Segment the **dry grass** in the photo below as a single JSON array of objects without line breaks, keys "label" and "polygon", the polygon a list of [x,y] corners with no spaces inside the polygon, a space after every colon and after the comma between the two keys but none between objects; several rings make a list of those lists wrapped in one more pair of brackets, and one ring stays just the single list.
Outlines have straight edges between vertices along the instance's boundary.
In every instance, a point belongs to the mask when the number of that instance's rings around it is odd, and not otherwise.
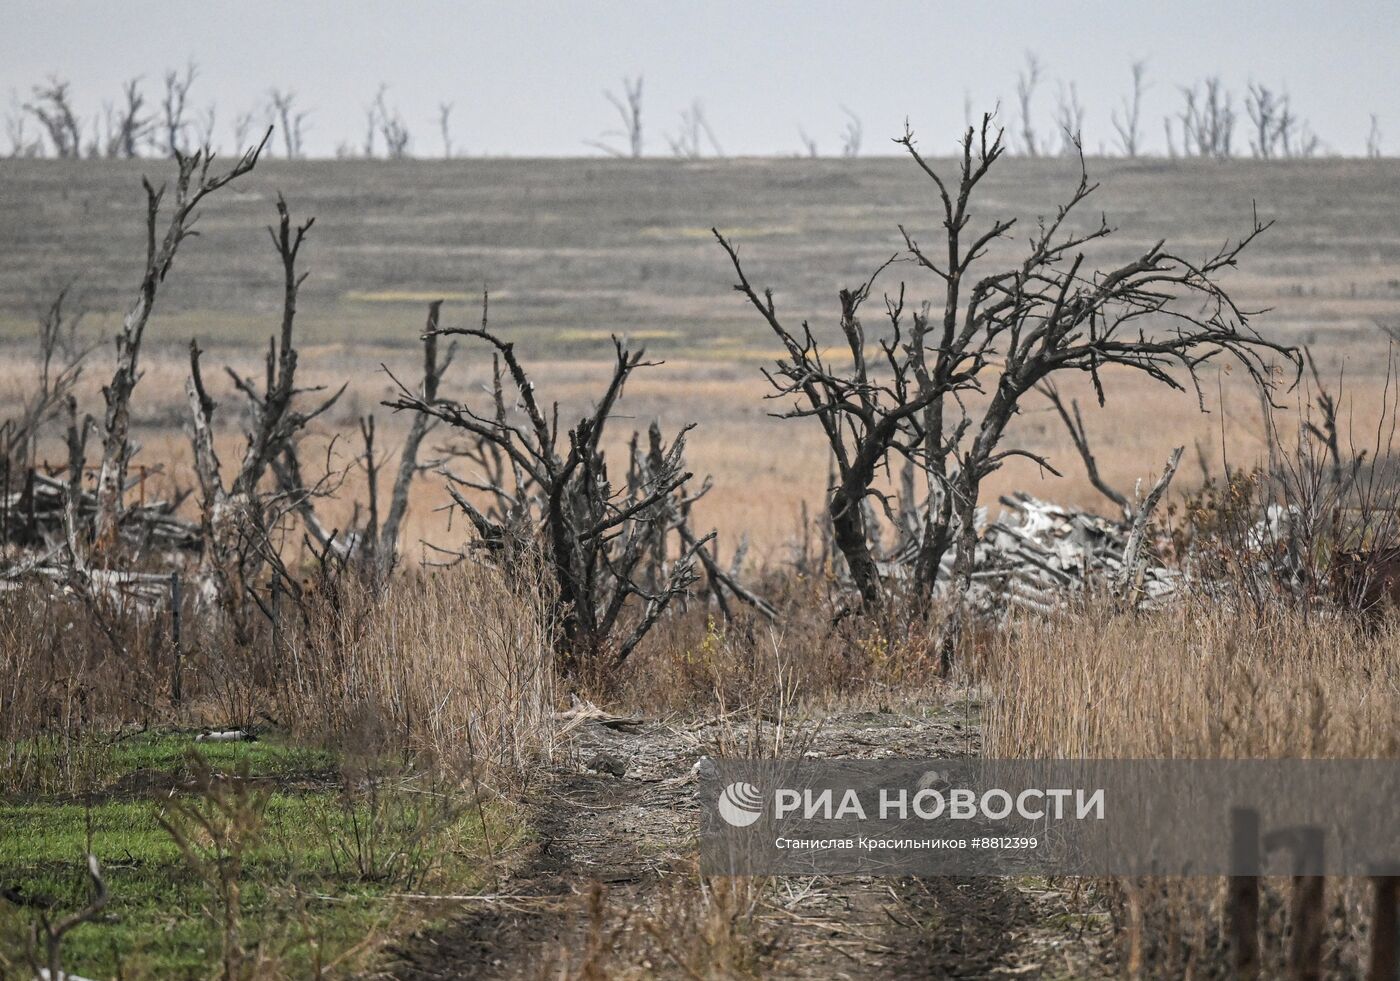
[{"label": "dry grass", "polygon": [[[1374,632],[1352,623],[1280,609],[1262,621],[1222,607],[1190,603],[1175,611],[1147,616],[1115,616],[1093,607],[1046,618],[1021,618],[1007,630],[991,634],[971,666],[987,694],[983,739],[990,757],[1098,758],[1394,758],[1400,754],[1400,666],[1394,658],[1400,624],[1394,616]],[[1141,963],[1141,977],[1222,977],[1228,957],[1223,880],[1112,881],[1100,885],[1114,916],[1123,964]],[[1327,883],[1326,952],[1329,976],[1358,976],[1365,961],[1370,925],[1369,891],[1365,882],[1333,878]],[[1284,976],[1284,939],[1290,931],[1287,882],[1265,881],[1261,925],[1264,977]]]},{"label": "dry grass", "polygon": [[0,593],[0,794],[11,789],[73,793],[85,786],[93,768],[101,764],[101,753],[93,738],[95,731],[115,721],[150,724],[161,710],[155,693],[163,650],[160,625],[145,617],[108,615],[110,628],[127,643],[131,656],[113,656],[111,641],[82,604],[53,595],[46,587],[30,587]]},{"label": "dry grass", "polygon": [[546,587],[517,592],[489,567],[465,566],[431,575],[400,575],[379,594],[349,576],[309,600],[305,619],[285,616],[278,632],[264,628],[247,647],[235,646],[213,618],[187,608],[185,647],[181,661],[183,699],[175,700],[173,662],[167,614],[99,610],[109,630],[100,629],[83,603],[28,589],[0,594],[0,789],[70,793],[79,790],[117,728],[126,725],[211,725],[221,727],[274,722],[296,738],[358,756],[397,755],[459,780],[512,779],[551,751],[554,675]]},{"label": "dry grass", "polygon": [[[378,406],[393,389],[379,362],[412,379],[425,300],[448,295],[453,323],[475,318],[475,282],[499,282],[492,309],[530,357],[532,378],[570,417],[596,390],[609,365],[594,359],[614,327],[673,359],[630,383],[611,439],[659,418],[668,433],[693,420],[687,466],[716,484],[694,512],[697,531],[719,528],[727,551],[743,536],[753,544],[748,571],[783,608],[779,627],[745,619],[723,626],[696,607],[662,624],[600,697],[653,712],[741,710],[749,718],[827,701],[925,690],[934,668],[928,627],[902,634],[837,614],[830,590],[787,572],[802,510],[820,509],[828,456],[815,423],[777,420],[756,364],[773,353],[771,339],[728,294],[728,276],[705,230],[715,222],[748,239],[756,277],[779,286],[779,302],[822,329],[835,292],[893,250],[896,221],[918,222],[927,188],[902,161],[845,166],[747,161],[707,169],[647,164],[656,181],[590,163],[582,180],[559,179],[561,164],[464,164],[435,169],[321,165],[261,168],[244,193],[223,202],[161,302],[134,402],[140,464],[158,470],[138,493],[163,497],[193,485],[183,388],[188,363],[174,342],[192,334],[225,348],[209,358],[254,374],[275,312],[276,284],[261,230],[272,180],[284,182],[297,210],[320,214],[304,311],[301,382],[350,388],[302,446],[308,477],[343,471],[335,497],[319,504],[328,526],[347,528],[365,491],[352,437],[361,414],[380,416],[380,446],[394,449],[407,423]],[[423,542],[455,547],[468,531],[448,518],[440,477],[418,482],[404,533],[405,571],[377,596],[348,579],[313,601],[308,622],[244,652],[206,628],[189,654],[186,704],[171,706],[165,628],[156,618],[117,617],[120,652],[77,603],[0,592],[0,775],[50,789],[77,787],[91,729],[156,719],[243,721],[267,711],[303,736],[359,751],[402,753],[458,776],[510,781],[548,752],[555,697],[546,597],[480,567],[422,573]],[[1376,632],[1281,610],[1260,619],[1194,603],[1166,613],[1126,618],[1089,606],[984,635],[963,663],[984,693],[987,755],[1058,757],[1394,757],[1400,754],[1400,628],[1393,619]],[[1343,411],[1363,431],[1382,403],[1383,361],[1370,321],[1400,316],[1400,283],[1390,277],[1397,243],[1384,215],[1391,165],[1339,162],[1265,168],[1107,164],[1103,206],[1144,238],[1114,246],[1131,250],[1162,236],[1203,251],[1247,220],[1251,197],[1284,221],[1232,284],[1247,305],[1276,305],[1284,337],[1314,340],[1328,382],[1347,364]],[[57,253],[89,269],[94,303],[115,309],[128,293],[140,231],[132,207],[105,202],[136,186],[137,170],[9,166],[0,208],[39,243],[0,245],[15,261],[0,278],[0,336],[24,338],[27,306]],[[1241,379],[1223,372],[1198,400],[1107,371],[1108,410],[1094,408],[1088,386],[1061,388],[1082,402],[1104,479],[1126,492],[1158,468],[1174,445],[1189,451],[1173,492],[1186,492],[1229,464],[1246,470],[1266,454],[1258,403]],[[741,974],[751,966],[754,891],[686,879],[634,924],[635,949],[690,976]],[[1220,896],[1214,886],[1118,884],[1107,889],[1121,923],[1140,910],[1162,976],[1211,975],[1220,952]],[[1018,461],[985,481],[986,502],[1017,489],[1072,505],[1102,508],[1053,412],[1032,401],[1014,424],[1009,441],[1052,459],[1063,479]],[[998,209],[1032,215],[1069,176],[1061,162],[1012,162],[991,190]],[[1339,887],[1330,935],[1339,963],[1355,964],[1364,933],[1356,889]],[[241,397],[220,377],[219,450],[227,460],[241,452]],[[445,395],[479,398],[490,364],[469,349],[446,378]],[[34,381],[27,346],[0,367],[0,419]],[[562,968],[567,976],[603,976],[602,918],[592,943]],[[78,398],[94,412],[111,362],[108,349],[95,351]],[[498,189],[523,186],[534,196],[526,223],[517,199]],[[1316,188],[1351,181],[1343,207]],[[1271,937],[1287,928],[1279,903],[1267,910]],[[736,751],[773,751],[736,729]]]},{"label": "dry grass", "polygon": [[429,576],[411,575],[395,579],[380,596],[349,580],[337,597],[322,597],[307,629],[289,641],[285,681],[279,698],[281,714],[301,736],[328,738],[335,745],[402,752],[424,764],[459,777],[513,779],[550,752],[555,691],[547,586],[515,590],[495,568],[464,565]]},{"label": "dry grass", "polygon": [[[829,459],[820,430],[810,419],[786,420],[770,416],[784,405],[763,398],[769,391],[755,364],[676,361],[638,373],[627,387],[611,432],[614,453],[631,433],[658,418],[668,433],[691,421],[699,425],[688,437],[687,467],[715,484],[694,510],[697,530],[719,529],[724,553],[747,537],[753,567],[787,564],[805,506],[814,515],[821,507]],[[1240,378],[1225,373],[1205,391],[1206,414],[1201,412],[1194,394],[1166,392],[1124,372],[1104,372],[1109,407],[1099,410],[1088,385],[1073,378],[1061,385],[1065,396],[1080,399],[1104,479],[1130,496],[1136,483],[1157,473],[1173,446],[1186,445],[1188,457],[1172,490],[1181,493],[1222,472],[1224,461],[1244,469],[1265,460],[1264,430],[1257,399]],[[388,495],[397,449],[409,422],[378,405],[391,394],[391,381],[378,369],[381,359],[401,378],[415,378],[414,356],[401,351],[308,348],[298,372],[307,384],[350,387],[333,411],[315,423],[301,450],[308,479],[343,470],[335,497],[317,505],[329,527],[348,527],[357,501],[365,500],[363,474],[354,463],[360,448],[357,424],[362,413],[378,416],[378,445],[389,455],[380,494]],[[187,360],[153,352],[135,396],[136,432],[143,449],[134,462],[154,472],[143,492],[159,498],[195,485],[187,426],[189,411],[183,391]],[[1012,425],[1009,440],[1047,458],[1065,474],[1062,478],[1017,459],[986,479],[986,501],[995,515],[997,496],[1020,489],[1061,503],[1108,512],[1111,505],[1089,485],[1072,444],[1049,405],[1033,397]],[[1384,348],[1374,344],[1320,355],[1325,378],[1333,388],[1345,356],[1347,376],[1340,405],[1357,423],[1357,441],[1369,445],[1367,426],[1377,413],[1384,385]],[[402,543],[410,566],[423,557],[422,541],[453,547],[465,538],[467,524],[449,516],[442,478],[429,472],[416,483]],[[538,387],[561,404],[561,420],[582,409],[607,377],[608,363],[546,361],[528,365]],[[221,374],[209,372],[211,392],[220,405],[215,424],[221,457],[236,460],[243,447],[244,400]],[[469,349],[462,353],[444,381],[444,396],[480,402],[490,365]],[[0,365],[0,419],[32,385],[33,369],[24,356]],[[80,404],[93,411],[102,404],[98,388],[110,369],[103,351],[95,353],[79,392]],[[1286,433],[1300,395],[1283,395],[1278,427]],[[52,426],[52,439],[40,456],[56,463],[67,458]],[[242,373],[259,371],[252,352],[227,359]],[[425,443],[424,455],[432,455],[450,436],[441,429]]]},{"label": "dry grass", "polygon": [[1137,617],[1115,616],[1092,609],[1018,621],[1009,629],[992,635],[975,668],[988,694],[984,737],[989,754],[1054,758],[1392,758],[1400,754],[1400,666],[1392,655],[1400,638],[1394,618],[1376,632],[1336,619],[1280,610],[1262,624],[1227,608],[1191,603],[1174,611]]}]

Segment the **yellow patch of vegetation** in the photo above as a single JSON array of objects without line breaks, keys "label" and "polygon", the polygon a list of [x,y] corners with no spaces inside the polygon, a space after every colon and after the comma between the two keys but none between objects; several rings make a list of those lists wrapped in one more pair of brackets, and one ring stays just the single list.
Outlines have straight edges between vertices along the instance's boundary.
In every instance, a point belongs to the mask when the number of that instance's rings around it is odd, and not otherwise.
[{"label": "yellow patch of vegetation", "polygon": [[371,303],[424,303],[440,300],[451,302],[462,302],[478,300],[478,295],[461,292],[395,290],[366,291],[351,290],[342,295],[348,302]]}]

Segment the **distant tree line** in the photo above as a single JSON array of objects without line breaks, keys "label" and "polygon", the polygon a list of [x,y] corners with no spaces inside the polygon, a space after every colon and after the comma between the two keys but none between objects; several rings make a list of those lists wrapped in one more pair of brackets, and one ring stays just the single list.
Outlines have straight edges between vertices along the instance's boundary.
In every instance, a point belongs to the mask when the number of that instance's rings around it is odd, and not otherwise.
[{"label": "distant tree line", "polygon": [[[187,156],[203,148],[215,148],[221,143],[215,104],[197,108],[190,95],[200,72],[192,60],[181,70],[166,71],[158,94],[149,93],[144,77],[133,77],[124,83],[116,100],[104,100],[100,111],[89,113],[79,109],[70,80],[56,75],[31,88],[28,98],[13,97],[5,119],[6,154],[11,158],[110,159]],[[306,136],[312,111],[304,106],[295,90],[272,86],[258,105],[234,115],[226,130],[234,147],[247,146],[249,138],[271,126],[277,135],[264,149],[264,155],[303,160],[307,155]],[[381,85],[365,107],[365,132],[359,143],[342,142],[336,146],[336,157],[402,159],[413,155],[413,139],[401,111],[388,100],[388,85]],[[450,102],[438,106],[437,127],[442,156],[453,156]]]},{"label": "distant tree line", "polygon": [[[1176,87],[1176,108],[1162,117],[1165,155],[1170,158],[1209,158],[1302,159],[1331,153],[1307,121],[1296,112],[1287,91],[1250,81],[1241,100],[1217,74]],[[1036,98],[1045,76],[1044,67],[1033,52],[1028,52],[1017,79],[1017,110],[1015,152],[1023,156],[1074,155],[1082,145],[1085,114],[1074,83],[1059,82],[1054,110],[1054,136],[1042,138],[1038,133]],[[1128,93],[1110,112],[1112,140],[1095,148],[1100,155],[1132,158],[1146,155],[1143,97],[1148,87],[1146,61],[1132,62]],[[1366,157],[1381,157],[1381,137],[1377,115],[1372,114],[1364,151]]]},{"label": "distant tree line", "polygon": [[[1177,86],[1172,109],[1161,118],[1163,145],[1155,154],[1148,151],[1144,96],[1150,85],[1146,61],[1132,61],[1124,97],[1108,112],[1107,138],[1089,146],[1085,140],[1086,111],[1074,81],[1055,80],[1053,105],[1042,105],[1048,74],[1045,64],[1031,51],[1017,74],[1009,152],[1030,157],[1091,153],[1125,157],[1299,159],[1334,153],[1296,110],[1288,91],[1251,81],[1241,96],[1216,75]],[[219,144],[215,104],[198,107],[190,95],[200,72],[192,61],[181,70],[165,71],[160,85],[148,91],[143,77],[132,78],[95,113],[78,110],[70,81],[56,75],[32,88],[27,99],[14,96],[5,121],[9,157],[122,158],[184,154]],[[403,159],[415,156],[451,157],[459,151],[452,134],[452,102],[437,105],[434,146],[417,145],[407,120],[382,83],[364,107],[364,136],[336,144],[337,158]],[[273,87],[259,104],[235,115],[227,126],[234,146],[244,146],[252,133],[272,125],[279,137],[267,150],[289,159],[305,158],[309,110],[303,106],[294,90]],[[615,157],[636,158],[651,155],[645,138],[642,76],[623,77],[620,90],[602,93],[619,122],[583,145]],[[663,132],[664,152],[678,159],[726,156],[698,97],[680,112],[674,128]],[[854,159],[863,151],[863,127],[860,117],[845,105],[839,107],[845,122],[828,154]],[[1371,159],[1382,155],[1380,120],[1372,113],[1363,153]],[[799,124],[800,156],[823,156],[820,141]],[[965,99],[965,113],[971,126],[971,98]]]}]

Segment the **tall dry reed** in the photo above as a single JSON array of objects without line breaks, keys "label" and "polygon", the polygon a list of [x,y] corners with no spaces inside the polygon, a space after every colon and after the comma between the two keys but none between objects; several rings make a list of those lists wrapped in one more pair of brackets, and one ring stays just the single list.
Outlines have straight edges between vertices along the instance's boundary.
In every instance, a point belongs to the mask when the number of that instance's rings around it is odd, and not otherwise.
[{"label": "tall dry reed", "polygon": [[984,739],[989,755],[1085,758],[1124,757],[1190,758],[1389,757],[1400,756],[1400,632],[1394,619],[1374,630],[1340,617],[1308,616],[1280,607],[1261,622],[1219,606],[1191,603],[1169,612],[1132,617],[1088,609],[1041,618],[1024,618],[989,636],[976,666],[988,697]]},{"label": "tall dry reed", "polygon": [[330,737],[351,747],[408,752],[461,775],[483,766],[492,774],[516,774],[549,751],[554,697],[553,659],[547,590],[513,587],[498,569],[466,564],[452,570],[395,578],[381,596],[349,580],[316,606],[308,626],[289,642],[281,716],[304,734]]},{"label": "tall dry reed", "polygon": [[[1340,617],[1304,616],[1295,609],[1274,606],[1262,620],[1219,606],[1189,603],[1173,611],[1141,616],[1115,616],[1103,609],[1084,609],[1044,618],[1024,618],[988,636],[972,667],[986,692],[985,742],[988,756],[1060,758],[1179,758],[1396,757],[1400,752],[1400,634],[1394,617],[1374,629]],[[1225,883],[1216,879],[1106,881],[1098,885],[1114,921],[1122,967],[1132,977],[1229,977]],[[1369,886],[1358,879],[1326,880],[1325,971],[1327,977],[1361,976],[1372,924]],[[1286,976],[1287,944],[1292,931],[1288,881],[1264,881],[1260,930],[1263,977]]]}]

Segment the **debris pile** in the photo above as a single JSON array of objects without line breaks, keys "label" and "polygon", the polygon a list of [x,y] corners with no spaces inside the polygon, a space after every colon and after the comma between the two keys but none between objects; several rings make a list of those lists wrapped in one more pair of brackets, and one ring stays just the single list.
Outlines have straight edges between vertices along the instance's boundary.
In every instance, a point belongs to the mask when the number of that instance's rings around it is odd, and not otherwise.
[{"label": "debris pile", "polygon": [[[153,610],[169,599],[172,572],[96,568],[70,556],[69,525],[88,529],[97,510],[96,495],[84,489],[77,498],[75,516],[69,517],[69,482],[29,469],[19,489],[0,491],[0,590],[17,589],[26,578],[50,581],[68,590],[78,589],[118,604]],[[178,502],[158,501],[129,507],[123,514],[118,534],[143,553],[170,556],[200,548],[199,527],[173,516]],[[165,563],[178,570],[180,562]]]},{"label": "debris pile", "polygon": [[[0,542],[7,541],[21,545],[52,545],[65,540],[65,517],[70,489],[68,481],[30,469],[21,481],[21,487],[0,493]],[[179,502],[156,501],[128,507],[123,513],[120,529],[122,536],[143,548],[183,550],[198,549],[200,542],[198,526],[172,515]],[[96,496],[87,490],[81,490],[77,505],[77,517],[85,527],[97,510]],[[129,482],[128,490],[138,485],[141,479],[137,478]]]},{"label": "debris pile", "polygon": [[[1125,556],[1130,548],[1131,528],[1090,513],[1039,500],[1027,494],[1021,493],[999,499],[1006,511],[983,530],[977,553],[974,603],[989,612],[1012,606],[1047,613],[1069,597],[1095,589],[1109,590],[1124,577]],[[1136,591],[1139,607],[1156,608],[1170,601],[1183,584],[1181,571],[1163,566],[1151,554],[1142,554],[1138,570],[1127,587]]]}]

